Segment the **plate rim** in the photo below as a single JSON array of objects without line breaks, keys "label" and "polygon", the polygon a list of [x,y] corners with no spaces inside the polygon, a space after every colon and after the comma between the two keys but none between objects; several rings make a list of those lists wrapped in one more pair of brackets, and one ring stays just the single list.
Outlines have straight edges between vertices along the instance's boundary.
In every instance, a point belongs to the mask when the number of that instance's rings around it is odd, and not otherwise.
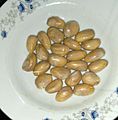
[{"label": "plate rim", "polygon": [[[9,111],[5,109],[7,108],[4,104],[3,107],[1,102],[0,101],[1,108],[9,117],[10,115],[10,118],[14,116],[14,115],[10,113],[12,112],[7,112]],[[7,1],[0,9],[0,10],[5,9],[8,5],[9,7],[9,3],[10,5],[12,1],[16,1],[14,0],[9,0],[11,1]],[[117,92],[117,90],[118,88],[114,89],[114,90],[108,97],[113,95],[117,95],[118,90]],[[17,103],[17,105],[20,104],[21,100],[20,102],[20,99],[16,96],[15,100],[16,98],[16,102],[13,103]],[[44,3],[41,5],[47,5],[48,2],[51,3],[49,2],[50,0],[49,1],[47,0],[42,0]],[[14,93],[14,89],[13,91],[12,90],[10,94],[12,94],[12,96],[16,95],[16,93]],[[21,108],[22,109],[23,107],[24,109],[24,104]],[[5,42],[3,39],[2,43]],[[46,117],[43,115],[42,118]],[[45,112],[43,114],[47,114]],[[27,107],[29,106],[25,106],[26,107]],[[13,94],[11,93],[13,92]],[[67,115],[66,117],[68,117]],[[22,1],[23,0],[21,0],[21,1]],[[54,0],[51,0],[52,1]],[[70,0],[70,1],[71,1],[72,0]],[[1,12],[0,11],[0,13],[1,13]],[[3,13],[2,12],[2,14],[3,14]],[[0,19],[1,19],[1,18],[0,17]],[[10,87],[11,87],[11,86],[10,85]],[[107,98],[106,97],[106,99],[107,99]],[[37,110],[36,109],[36,111],[37,111]],[[55,114],[54,115],[55,117]],[[51,116],[52,116],[52,115],[51,114]],[[51,120],[51,119],[50,118],[50,120]]]}]

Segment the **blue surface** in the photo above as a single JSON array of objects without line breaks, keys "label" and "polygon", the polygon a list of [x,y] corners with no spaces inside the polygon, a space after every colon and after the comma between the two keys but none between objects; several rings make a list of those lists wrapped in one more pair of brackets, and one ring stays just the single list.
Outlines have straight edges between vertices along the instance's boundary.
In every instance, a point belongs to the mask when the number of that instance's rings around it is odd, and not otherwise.
[{"label": "blue surface", "polygon": [[18,7],[18,9],[21,13],[24,12],[25,8],[25,7],[21,2]]}]

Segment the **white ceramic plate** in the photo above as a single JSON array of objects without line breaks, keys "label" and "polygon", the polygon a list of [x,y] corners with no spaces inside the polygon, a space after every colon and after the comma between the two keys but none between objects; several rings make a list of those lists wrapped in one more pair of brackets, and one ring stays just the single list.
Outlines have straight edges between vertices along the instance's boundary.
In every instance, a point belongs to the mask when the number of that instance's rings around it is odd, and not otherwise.
[{"label": "white ceramic plate", "polygon": [[[10,117],[14,120],[111,120],[118,116],[118,111],[118,36],[118,1],[114,0],[52,0],[8,0],[3,6],[0,10],[0,30],[1,34],[0,39],[0,106],[3,111]],[[106,51],[106,55],[105,57],[109,62],[108,67],[103,71],[99,73],[102,81],[96,88],[96,90],[94,94],[87,97],[80,97],[74,96],[67,101],[63,103],[59,103],[54,100],[54,95],[50,95],[45,92],[41,92],[37,90],[34,84],[34,76],[30,73],[26,73],[21,69],[22,63],[27,54],[28,54],[25,45],[27,36],[31,34],[37,34],[38,31],[47,29],[46,22],[47,18],[54,15],[59,16],[63,18],[67,21],[73,19],[79,21],[81,29],[88,28],[92,28],[96,31],[96,36],[101,38],[102,44]]]}]

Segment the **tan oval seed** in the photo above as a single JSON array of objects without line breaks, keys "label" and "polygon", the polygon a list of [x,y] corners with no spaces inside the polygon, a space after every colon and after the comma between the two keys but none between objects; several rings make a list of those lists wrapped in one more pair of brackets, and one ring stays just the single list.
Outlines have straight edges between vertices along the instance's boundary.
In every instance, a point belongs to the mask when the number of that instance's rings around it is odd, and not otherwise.
[{"label": "tan oval seed", "polygon": [[34,53],[30,53],[32,54],[29,54],[23,63],[22,68],[23,70],[28,72],[33,71],[34,68],[37,62],[36,55]]},{"label": "tan oval seed", "polygon": [[105,55],[105,50],[102,48],[98,48],[94,50],[87,54],[84,60],[87,62],[92,62],[97,60],[101,58]]},{"label": "tan oval seed", "polygon": [[29,53],[33,53],[35,49],[38,38],[34,35],[30,35],[27,40],[26,47]]},{"label": "tan oval seed", "polygon": [[93,39],[95,35],[95,33],[93,29],[85,29],[85,30],[78,32],[78,34],[76,36],[76,41],[78,42],[82,42],[88,40]]},{"label": "tan oval seed", "polygon": [[55,67],[50,70],[50,71],[52,75],[60,79],[62,79],[62,80],[67,78],[70,74],[70,70],[67,69],[63,67]]},{"label": "tan oval seed", "polygon": [[40,75],[36,78],[35,83],[36,87],[40,89],[45,88],[46,88],[47,85],[52,82],[52,75],[50,74],[45,73]]},{"label": "tan oval seed", "polygon": [[67,55],[67,59],[70,61],[76,60],[80,60],[83,59],[86,55],[87,54],[86,51],[80,50],[76,51],[70,51]]},{"label": "tan oval seed", "polygon": [[57,16],[53,16],[49,18],[48,17],[47,25],[53,27],[55,27],[61,29],[63,28],[65,24],[64,20]]},{"label": "tan oval seed", "polygon": [[65,56],[69,51],[69,49],[66,45],[60,44],[53,44],[51,47],[52,53],[54,53],[61,56]]},{"label": "tan oval seed", "polygon": [[60,56],[56,54],[51,54],[49,57],[49,63],[54,66],[63,66],[67,63],[67,59],[64,57]]},{"label": "tan oval seed", "polygon": [[86,96],[92,94],[94,91],[95,90],[93,86],[86,84],[78,84],[80,85],[76,85],[74,89],[74,94],[78,96]]},{"label": "tan oval seed", "polygon": [[73,71],[75,72],[71,73],[71,75],[69,75],[67,79],[66,78],[65,83],[69,86],[74,86],[78,84],[79,84],[79,83],[81,80],[82,76],[80,71]]},{"label": "tan oval seed", "polygon": [[63,87],[56,95],[56,99],[55,97],[56,101],[61,102],[65,101],[71,97],[73,93],[72,88],[68,86]]},{"label": "tan oval seed", "polygon": [[40,31],[37,36],[38,36],[38,39],[40,42],[47,50],[50,49],[51,45],[51,42],[48,36],[44,31]]},{"label": "tan oval seed", "polygon": [[95,49],[99,47],[101,43],[100,39],[96,38],[95,39],[89,40],[82,42],[82,46],[81,44],[82,48],[83,48],[87,50],[91,50],[90,51]]},{"label": "tan oval seed", "polygon": [[87,70],[87,63],[84,61],[70,61],[72,62],[68,62],[66,65],[68,69],[78,70],[83,71]]},{"label": "tan oval seed", "polygon": [[81,48],[80,44],[76,41],[71,38],[67,38],[64,40],[64,44],[70,48],[70,49],[75,50],[80,50]]},{"label": "tan oval seed", "polygon": [[48,52],[44,47],[43,45],[39,44],[36,46],[36,55],[39,60],[47,60],[48,58],[49,53]]},{"label": "tan oval seed", "polygon": [[41,75],[42,74],[46,72],[47,72],[50,67],[50,64],[46,61],[42,61],[37,64],[36,65],[33,72],[35,76]]},{"label": "tan oval seed", "polygon": [[50,29],[49,27],[47,32],[50,39],[51,40],[55,43],[60,43],[64,40],[64,36],[63,32],[58,29],[54,27],[50,27]]},{"label": "tan oval seed", "polygon": [[80,28],[80,27],[77,21],[73,20],[69,21],[65,24],[64,29],[65,38],[66,37],[71,37],[75,35],[79,32]]},{"label": "tan oval seed", "polygon": [[100,83],[100,79],[99,76],[98,76],[93,72],[86,72],[82,77],[82,79],[83,83],[91,85],[96,85]]},{"label": "tan oval seed", "polygon": [[88,68],[89,68],[89,70],[96,73],[96,72],[100,72],[101,71],[108,65],[108,61],[104,59],[100,59],[100,60],[95,61],[90,64]]},{"label": "tan oval seed", "polygon": [[53,81],[48,85],[47,86],[45,90],[46,90],[46,92],[50,93],[54,93],[60,91],[58,90],[62,90],[61,89],[63,85],[63,84],[62,80],[58,79],[57,79]]}]

